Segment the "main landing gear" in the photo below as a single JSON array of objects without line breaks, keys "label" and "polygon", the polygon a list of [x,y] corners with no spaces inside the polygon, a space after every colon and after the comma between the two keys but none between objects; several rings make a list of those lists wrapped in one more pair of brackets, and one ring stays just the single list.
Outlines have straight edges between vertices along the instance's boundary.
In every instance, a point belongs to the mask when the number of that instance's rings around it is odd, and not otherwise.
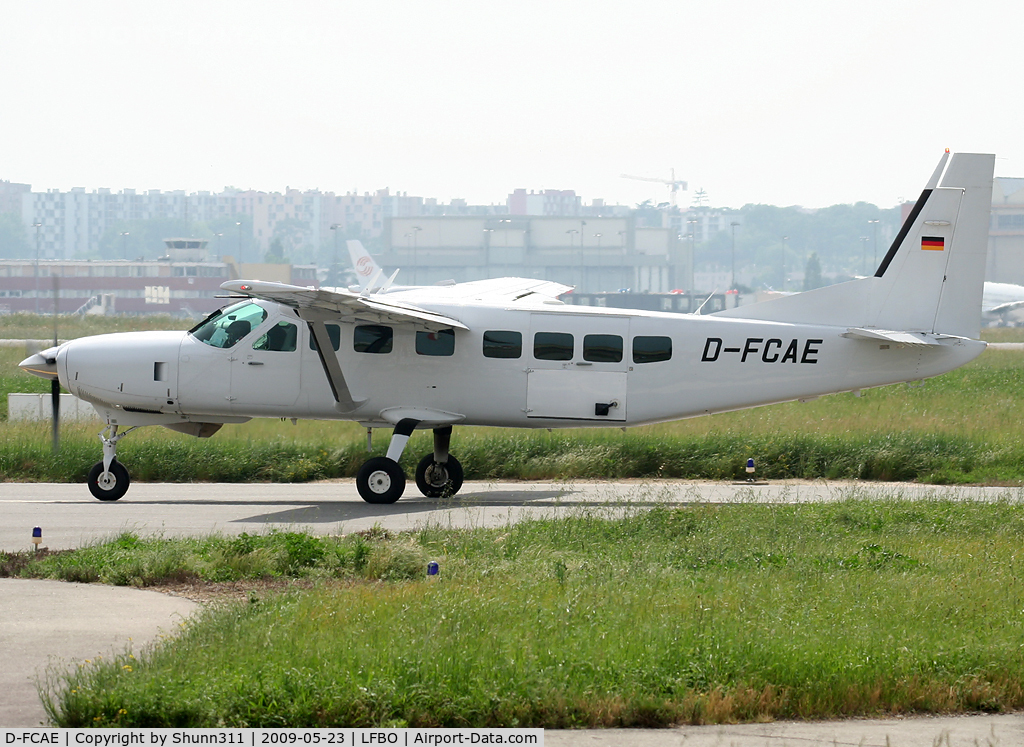
[{"label": "main landing gear", "polygon": [[[412,433],[420,421],[413,419],[403,419],[395,428],[386,456],[372,458],[363,464],[356,477],[357,489],[365,502],[378,504],[394,503],[403,495],[407,477],[398,462]],[[418,488],[426,497],[438,497],[455,495],[463,485],[463,469],[458,460],[448,452],[452,430],[451,425],[433,429],[434,441],[433,453],[424,456],[416,468],[415,479]]]},{"label": "main landing gear", "polygon": [[118,441],[136,428],[130,428],[119,434],[117,425],[109,425],[98,435],[103,445],[103,460],[95,464],[90,470],[87,481],[88,486],[93,496],[102,501],[115,501],[121,498],[128,490],[130,483],[130,477],[126,468],[116,460],[116,447]]}]

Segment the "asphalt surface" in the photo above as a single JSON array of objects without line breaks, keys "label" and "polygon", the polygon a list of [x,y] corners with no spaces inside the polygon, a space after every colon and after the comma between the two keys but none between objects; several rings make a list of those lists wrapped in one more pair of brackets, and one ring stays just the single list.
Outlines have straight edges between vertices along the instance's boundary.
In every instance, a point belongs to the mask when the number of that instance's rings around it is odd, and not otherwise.
[{"label": "asphalt surface", "polygon": [[664,503],[681,504],[708,502],[821,502],[861,496],[883,496],[919,499],[941,497],[965,500],[993,500],[1004,498],[1024,501],[1024,489],[929,486],[895,483],[819,482],[789,481],[758,485],[680,481],[552,482],[467,482],[456,498],[444,500],[423,498],[411,484],[402,500],[390,505],[371,505],[360,500],[352,479],[301,484],[199,484],[135,483],[118,502],[100,502],[92,498],[85,485],[41,483],[0,483],[0,551],[30,550],[32,527],[41,526],[44,546],[64,550],[106,539],[124,531],[171,536],[186,536],[216,532],[231,534],[260,532],[275,527],[298,527],[316,534],[339,534],[369,529],[376,525],[395,531],[414,529],[427,524],[461,526],[497,526],[527,517],[563,515],[575,512],[618,514]]},{"label": "asphalt surface", "polygon": [[[30,550],[32,527],[42,527],[43,545],[52,549],[75,548],[130,531],[146,535],[182,536],[209,533],[263,532],[273,527],[299,529],[320,534],[341,534],[377,526],[397,531],[431,524],[447,526],[495,526],[533,516],[602,512],[613,516],[663,503],[736,502],[809,502],[872,497],[982,501],[1005,499],[1024,501],[1024,490],[883,484],[782,482],[763,485],[683,482],[466,483],[458,497],[445,501],[428,500],[408,491],[405,499],[386,507],[362,503],[350,480],[297,485],[265,484],[135,484],[121,501],[104,504],[93,499],[84,485],[0,483],[0,551]],[[0,579],[0,727],[40,726],[46,719],[38,688],[61,671],[94,657],[139,650],[158,636],[171,634],[197,606],[191,601],[150,591],[57,582]],[[641,747],[691,746],[781,747],[785,745],[862,745],[866,747],[922,747],[970,745],[1024,745],[1024,714],[961,717],[697,726],[660,730],[606,730],[546,731],[545,743],[562,747],[625,745]]]}]

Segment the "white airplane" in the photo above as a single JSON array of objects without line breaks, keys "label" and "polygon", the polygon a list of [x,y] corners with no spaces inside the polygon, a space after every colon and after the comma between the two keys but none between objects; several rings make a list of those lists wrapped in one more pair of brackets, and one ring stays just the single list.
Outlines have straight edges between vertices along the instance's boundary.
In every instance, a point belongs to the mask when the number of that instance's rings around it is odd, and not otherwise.
[{"label": "white airplane", "polygon": [[448,449],[453,425],[547,428],[634,426],[927,378],[968,363],[986,348],[978,339],[994,156],[946,152],[874,276],[703,316],[564,305],[555,298],[569,287],[540,280],[505,278],[377,293],[305,288],[252,280],[230,281],[221,287],[244,297],[186,332],[110,334],[73,340],[22,361],[22,369],[59,382],[73,394],[92,403],[107,425],[101,434],[103,457],[89,472],[89,490],[100,500],[118,500],[129,487],[129,473],[116,459],[117,443],[137,426],[160,425],[201,438],[210,436],[223,425],[261,417],[354,420],[369,428],[394,429],[386,455],[368,459],[355,479],[361,496],[370,503],[392,503],[402,496],[407,478],[399,460],[414,429],[432,429],[434,447],[415,467],[415,484],[427,497],[458,493],[464,470]]},{"label": "white airplane", "polygon": [[1021,310],[1024,306],[1024,286],[1007,283],[985,282],[982,303],[982,310],[983,320],[992,323],[1006,323],[1012,320],[1013,312]]}]

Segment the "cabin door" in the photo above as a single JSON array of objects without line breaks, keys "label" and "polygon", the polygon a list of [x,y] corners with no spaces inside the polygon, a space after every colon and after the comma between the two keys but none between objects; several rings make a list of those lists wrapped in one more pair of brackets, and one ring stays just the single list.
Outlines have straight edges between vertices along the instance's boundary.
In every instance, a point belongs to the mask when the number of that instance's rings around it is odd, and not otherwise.
[{"label": "cabin door", "polygon": [[239,345],[233,357],[232,365],[231,386],[234,410],[243,413],[259,408],[292,406],[298,401],[301,389],[301,351],[298,344],[302,337],[296,320],[278,319],[270,326],[257,331]]},{"label": "cabin door", "polygon": [[574,313],[536,313],[531,316],[530,338],[524,346],[528,360],[527,415],[532,418],[603,422],[626,421],[627,377],[629,362],[629,318],[624,316],[578,314]]}]

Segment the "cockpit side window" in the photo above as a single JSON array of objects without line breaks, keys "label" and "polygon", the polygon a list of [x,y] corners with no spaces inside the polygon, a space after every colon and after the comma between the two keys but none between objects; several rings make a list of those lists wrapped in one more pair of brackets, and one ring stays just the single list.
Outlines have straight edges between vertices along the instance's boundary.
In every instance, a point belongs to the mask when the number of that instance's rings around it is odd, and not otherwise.
[{"label": "cockpit side window", "polygon": [[297,326],[287,321],[281,321],[272,327],[253,344],[253,350],[291,352],[296,350]]},{"label": "cockpit side window", "polygon": [[247,301],[228,308],[221,314],[208,320],[192,330],[191,334],[197,339],[208,345],[219,348],[230,348],[263,322],[267,316],[267,311],[257,304]]}]

